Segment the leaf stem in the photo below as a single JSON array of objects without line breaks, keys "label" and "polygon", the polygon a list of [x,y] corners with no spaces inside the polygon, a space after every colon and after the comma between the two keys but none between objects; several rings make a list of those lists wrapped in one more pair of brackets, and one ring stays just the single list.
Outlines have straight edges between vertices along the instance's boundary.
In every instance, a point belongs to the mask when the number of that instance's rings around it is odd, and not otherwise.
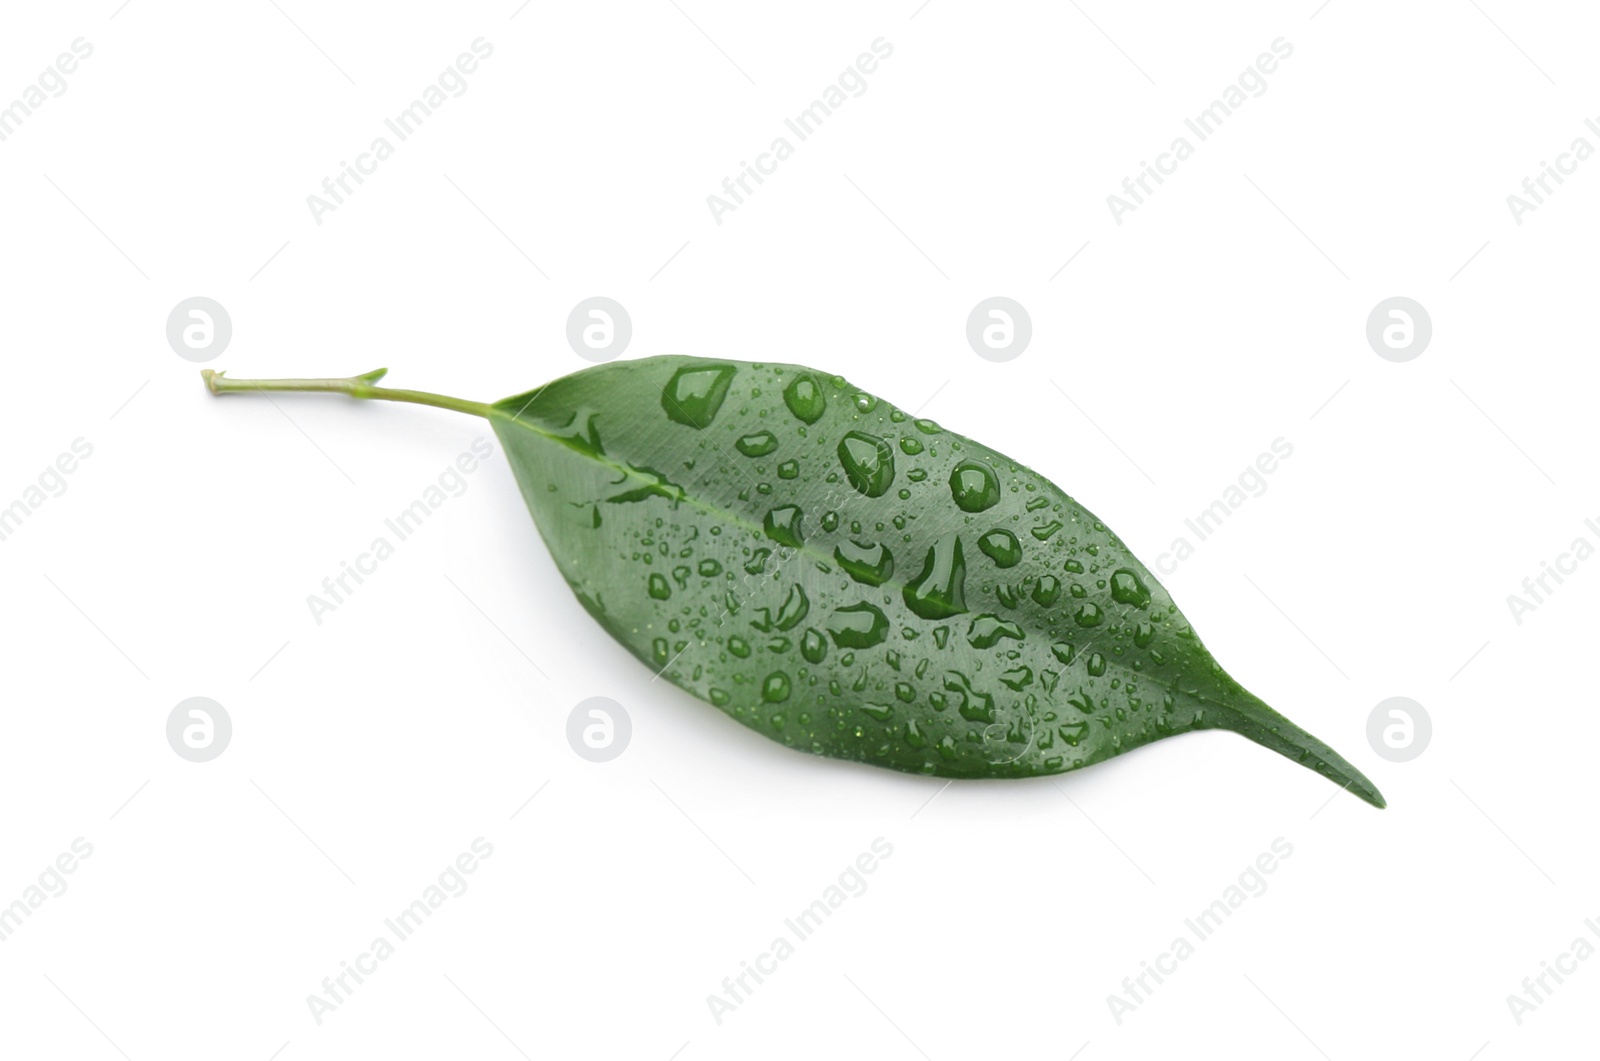
[{"label": "leaf stem", "polygon": [[201,372],[207,387],[213,395],[259,391],[340,393],[353,398],[403,402],[443,408],[487,418],[491,415],[492,405],[428,392],[374,386],[388,371],[381,368],[363,374],[342,378],[298,379],[294,378],[253,380],[228,378],[224,373],[206,369]]}]

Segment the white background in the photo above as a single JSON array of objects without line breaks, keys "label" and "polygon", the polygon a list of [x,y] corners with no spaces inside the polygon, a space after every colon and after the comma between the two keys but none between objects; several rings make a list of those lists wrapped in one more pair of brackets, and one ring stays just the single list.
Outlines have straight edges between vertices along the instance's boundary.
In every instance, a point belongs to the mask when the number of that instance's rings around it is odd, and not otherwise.
[{"label": "white background", "polygon": [[[0,37],[0,103],[17,95],[80,36],[95,52],[0,148],[5,387],[0,504],[10,504],[80,436],[94,452],[0,547],[6,687],[0,901],[16,900],[78,836],[94,853],[0,948],[1,1051],[17,1058],[810,1057],[1548,1057],[1591,1051],[1600,961],[1587,961],[1518,1025],[1505,1000],[1600,917],[1592,823],[1596,714],[1590,668],[1600,564],[1583,566],[1518,625],[1505,600],[1600,515],[1592,486],[1594,253],[1600,162],[1586,163],[1518,226],[1505,200],[1600,115],[1592,12],[1578,4],[1373,3],[1180,5],[904,3],[352,4],[104,2],[10,6]],[[1391,802],[1380,812],[1236,735],[1186,735],[1053,781],[955,785],[794,754],[659,681],[600,633],[560,581],[498,453],[336,612],[315,623],[305,602],[487,428],[451,412],[313,397],[212,399],[165,339],[166,315],[188,296],[217,298],[232,315],[232,345],[210,366],[246,376],[341,375],[388,365],[390,382],[490,401],[584,367],[564,339],[568,311],[597,293],[620,300],[635,323],[628,357],[673,353],[798,362],[828,370],[1026,461],[1095,510],[1150,564],[1280,435],[1295,454],[1165,582],[1231,673],[1366,770]],[[319,1025],[305,1002],[479,836],[495,849],[457,895]],[[894,54],[745,204],[716,223],[705,201],[880,36]],[[337,210],[314,222],[306,200],[480,36],[494,56]],[[1115,223],[1105,201],[1281,36],[1294,54],[1142,207]],[[895,849],[854,897],[720,1025],[706,1003],[879,836]],[[1295,849],[1254,897],[1120,1025],[1106,1003],[1279,836]],[[1389,696],[1414,697],[1433,717],[1433,742],[1414,762],[1386,763],[1366,742],[1367,715]],[[977,358],[963,335],[973,305],[998,293],[1031,311],[1032,345],[1004,365]],[[586,763],[566,743],[568,711],[596,694],[626,705],[634,738],[611,764]],[[1426,306],[1435,335],[1418,360],[1390,364],[1366,344],[1367,313],[1394,294]],[[167,714],[197,694],[224,704],[235,732],[219,759],[194,765],[167,746]]]}]

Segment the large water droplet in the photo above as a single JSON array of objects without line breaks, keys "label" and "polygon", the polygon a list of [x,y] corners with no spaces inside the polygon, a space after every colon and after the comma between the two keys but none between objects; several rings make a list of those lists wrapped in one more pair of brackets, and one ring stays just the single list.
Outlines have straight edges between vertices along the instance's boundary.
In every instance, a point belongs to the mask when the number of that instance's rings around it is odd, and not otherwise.
[{"label": "large water droplet", "polygon": [[972,647],[983,649],[992,647],[1004,637],[1020,641],[1024,639],[1024,633],[1015,622],[1004,620],[995,615],[986,613],[976,616],[971,622],[967,636],[968,642]]},{"label": "large water droplet", "polygon": [[1000,568],[1009,568],[1020,562],[1022,555],[1021,547],[1015,535],[1008,530],[997,528],[982,536],[979,541],[979,549]]},{"label": "large water droplet", "polygon": [[926,745],[926,737],[915,720],[910,720],[906,723],[905,732],[905,738],[908,744],[914,747],[922,747]]},{"label": "large water droplet", "polygon": [[662,405],[669,418],[676,422],[699,429],[705,428],[712,422],[726,397],[735,371],[732,365],[704,365],[679,368],[662,391]]},{"label": "large water droplet", "polygon": [[791,629],[804,619],[809,610],[809,600],[802,586],[795,584],[791,588],[780,610],[775,624],[777,629],[785,631]]},{"label": "large water droplet", "polygon": [[964,588],[965,567],[962,545],[958,536],[948,535],[936,541],[928,550],[922,572],[904,588],[903,599],[911,611],[923,619],[941,619],[965,613]]},{"label": "large water droplet", "polygon": [[1124,568],[1115,571],[1111,579],[1111,590],[1113,599],[1120,603],[1143,607],[1149,603],[1151,595],[1149,590],[1132,570]]},{"label": "large water droplet", "polygon": [[777,703],[785,701],[789,698],[791,690],[791,683],[788,675],[782,671],[777,671],[768,675],[762,683],[761,696],[763,701],[770,703]]},{"label": "large water droplet", "polygon": [[773,508],[766,515],[764,521],[764,531],[767,537],[783,545],[799,549],[803,542],[801,529],[802,511],[797,506],[787,505]]},{"label": "large water droplet", "polygon": [[962,718],[974,722],[991,723],[995,721],[993,697],[973,689],[967,676],[957,671],[948,671],[944,681],[944,690],[956,694],[955,705]]},{"label": "large water droplet", "polygon": [[819,664],[825,659],[827,650],[827,641],[820,632],[813,628],[808,628],[802,636],[801,645],[801,654],[806,661],[813,664]]},{"label": "large water droplet", "polygon": [[648,579],[648,593],[650,597],[659,600],[665,600],[671,598],[671,588],[666,578],[658,573],[651,573]]},{"label": "large water droplet", "polygon": [[778,445],[778,441],[775,435],[769,431],[762,431],[740,437],[735,443],[735,448],[743,455],[750,457],[757,457],[766,455],[774,451]]},{"label": "large water droplet", "polygon": [[1084,602],[1077,610],[1073,618],[1078,626],[1088,628],[1100,625],[1104,617],[1102,610],[1092,602]]},{"label": "large water droplet", "polygon": [[854,431],[844,435],[837,448],[837,453],[849,482],[857,491],[875,499],[887,492],[894,478],[894,462],[892,449],[884,439]]},{"label": "large water droplet", "polygon": [[1000,680],[1009,688],[1015,691],[1019,691],[1033,683],[1034,673],[1030,667],[1021,666],[1009,670],[1003,673]]},{"label": "large water droplet", "polygon": [[889,549],[883,544],[867,545],[847,540],[836,546],[834,557],[844,571],[856,581],[874,587],[881,585],[891,577],[893,570],[893,557]]},{"label": "large water droplet", "polygon": [[1000,488],[997,476],[987,464],[974,460],[968,459],[960,462],[952,470],[949,481],[954,501],[961,510],[971,513],[981,512],[995,505],[1000,499]]},{"label": "large water droplet", "polygon": [[801,374],[791,381],[785,388],[783,392],[784,401],[791,413],[806,424],[814,424],[823,414],[826,407],[826,395],[816,378],[808,374]]},{"label": "large water droplet", "polygon": [[883,612],[870,603],[863,602],[852,606],[836,609],[828,621],[828,631],[837,646],[848,649],[861,649],[873,647],[886,640],[889,628],[889,622]]}]

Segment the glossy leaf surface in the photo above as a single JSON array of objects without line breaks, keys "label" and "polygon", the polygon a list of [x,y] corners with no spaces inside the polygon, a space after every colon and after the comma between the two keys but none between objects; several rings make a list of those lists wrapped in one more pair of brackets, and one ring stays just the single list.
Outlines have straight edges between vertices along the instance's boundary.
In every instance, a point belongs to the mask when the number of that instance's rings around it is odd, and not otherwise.
[{"label": "glossy leaf surface", "polygon": [[611,635],[664,677],[774,740],[803,751],[919,773],[962,778],[1035,776],[1080,768],[1170,735],[1211,727],[1234,730],[1311,768],[1379,807],[1383,797],[1351,764],[1246,691],[1217,665],[1158,581],[1097,518],[1050,482],[1010,458],[857,390],[841,378],[798,366],[659,357],[597,366],[494,404],[490,415],[536,523],[573,592]]}]

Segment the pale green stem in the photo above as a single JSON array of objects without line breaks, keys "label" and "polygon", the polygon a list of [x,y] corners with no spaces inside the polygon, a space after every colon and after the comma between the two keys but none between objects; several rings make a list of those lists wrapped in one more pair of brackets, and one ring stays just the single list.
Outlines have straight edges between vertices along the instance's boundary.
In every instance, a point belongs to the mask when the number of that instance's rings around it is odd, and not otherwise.
[{"label": "pale green stem", "polygon": [[205,369],[201,373],[209,390],[215,395],[259,391],[340,393],[354,398],[405,402],[448,409],[488,418],[494,408],[488,404],[428,392],[373,386],[388,370],[379,369],[352,377],[312,379],[271,379],[257,380],[228,378],[224,373]]}]

